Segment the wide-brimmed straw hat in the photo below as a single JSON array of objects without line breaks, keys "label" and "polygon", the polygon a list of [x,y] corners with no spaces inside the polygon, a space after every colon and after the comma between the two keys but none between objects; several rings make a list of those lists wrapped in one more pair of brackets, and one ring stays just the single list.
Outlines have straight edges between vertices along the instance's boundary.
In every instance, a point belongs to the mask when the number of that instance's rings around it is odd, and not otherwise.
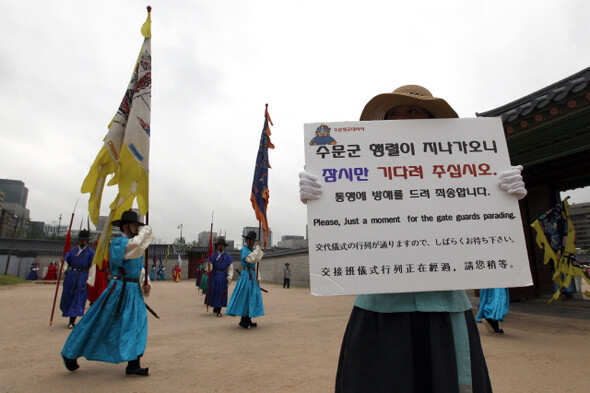
[{"label": "wide-brimmed straw hat", "polygon": [[372,120],[384,120],[386,112],[397,106],[408,105],[415,105],[423,108],[429,112],[435,118],[458,118],[457,114],[449,104],[444,99],[433,97],[429,90],[421,86],[415,85],[408,85],[400,87],[391,93],[380,94],[374,97],[365,105],[360,118],[361,121]]},{"label": "wide-brimmed straw hat", "polygon": [[138,226],[142,226],[146,224],[139,221],[137,213],[131,210],[128,210],[123,212],[121,218],[117,220],[112,221],[112,225],[115,226],[119,226],[125,223],[136,223],[140,225]]}]

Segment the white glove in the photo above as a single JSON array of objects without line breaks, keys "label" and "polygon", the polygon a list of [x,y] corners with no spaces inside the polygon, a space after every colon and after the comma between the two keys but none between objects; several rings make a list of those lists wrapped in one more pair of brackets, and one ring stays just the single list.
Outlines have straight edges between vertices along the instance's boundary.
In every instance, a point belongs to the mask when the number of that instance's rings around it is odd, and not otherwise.
[{"label": "white glove", "polygon": [[142,256],[144,252],[149,246],[154,239],[151,227],[146,225],[140,227],[138,235],[134,237],[127,243],[124,254],[123,259],[133,259],[138,258]]},{"label": "white glove", "polygon": [[264,254],[260,248],[261,247],[257,244],[254,250],[254,251],[247,255],[244,259],[249,263],[253,263],[260,262]]},{"label": "white glove", "polygon": [[300,199],[302,203],[306,204],[308,200],[315,200],[319,199],[322,194],[322,188],[321,184],[317,181],[317,177],[305,171],[299,173],[300,182],[299,180]]},{"label": "white glove", "polygon": [[88,277],[86,282],[88,286],[89,286],[93,287],[95,283],[96,271],[96,264],[92,264],[88,272]]},{"label": "white glove", "polygon": [[227,273],[226,280],[227,278],[228,285],[230,285],[233,279],[233,263],[228,267]]},{"label": "white glove", "polygon": [[498,182],[499,185],[502,190],[512,194],[516,195],[519,200],[523,198],[527,195],[527,190],[525,189],[525,185],[521,175],[523,168],[520,164],[517,166],[512,166],[511,169],[503,172],[499,175]]},{"label": "white glove", "polygon": [[[142,293],[144,297],[145,298],[149,297],[150,291],[145,289],[144,285],[146,277],[145,274],[145,269],[142,267],[140,274],[139,281],[140,286],[142,290]],[[148,276],[147,278],[148,282],[148,286],[151,286],[151,281]]]}]

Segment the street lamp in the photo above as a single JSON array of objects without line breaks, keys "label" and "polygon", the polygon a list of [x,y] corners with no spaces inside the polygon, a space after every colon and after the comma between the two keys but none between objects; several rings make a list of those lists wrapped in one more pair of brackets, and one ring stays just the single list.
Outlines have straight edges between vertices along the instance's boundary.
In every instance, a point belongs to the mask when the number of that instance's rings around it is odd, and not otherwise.
[{"label": "street lamp", "polygon": [[180,224],[177,228],[180,228],[180,243],[184,242],[183,241],[182,233],[183,225],[184,224]]}]

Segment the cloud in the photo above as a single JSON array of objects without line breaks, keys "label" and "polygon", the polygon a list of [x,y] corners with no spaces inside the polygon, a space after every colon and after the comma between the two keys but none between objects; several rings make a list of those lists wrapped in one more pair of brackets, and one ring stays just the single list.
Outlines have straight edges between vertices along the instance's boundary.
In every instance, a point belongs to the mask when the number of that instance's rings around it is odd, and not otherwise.
[{"label": "cloud", "polygon": [[[304,235],[307,209],[298,200],[297,173],[304,167],[302,125],[307,122],[356,120],[369,98],[408,83],[424,84],[437,96],[445,98],[463,117],[494,108],[530,93],[588,66],[589,58],[585,19],[590,7],[585,1],[572,1],[565,4],[548,1],[523,2],[419,1],[411,3],[299,1],[296,5],[267,0],[207,2],[153,0],[152,4],[153,60],[152,131],[150,182],[150,221],[158,238],[170,241],[179,236],[178,224],[183,224],[183,236],[190,240],[209,227],[214,210],[214,229],[227,231],[228,238],[241,242],[241,227],[256,225],[249,199],[251,182],[266,102],[274,123],[272,139],[277,148],[271,152],[269,222],[276,240],[287,234]],[[145,1],[104,1],[98,6],[92,3],[60,0],[51,2],[5,2],[0,5],[0,54],[0,116],[2,121],[1,177],[24,180],[30,191],[28,207],[34,220],[51,221],[69,215],[79,198],[78,214],[83,217],[88,195],[80,195],[80,188],[124,93],[143,39],[138,31],[145,19]],[[104,213],[115,192],[111,189],[104,197]]]}]

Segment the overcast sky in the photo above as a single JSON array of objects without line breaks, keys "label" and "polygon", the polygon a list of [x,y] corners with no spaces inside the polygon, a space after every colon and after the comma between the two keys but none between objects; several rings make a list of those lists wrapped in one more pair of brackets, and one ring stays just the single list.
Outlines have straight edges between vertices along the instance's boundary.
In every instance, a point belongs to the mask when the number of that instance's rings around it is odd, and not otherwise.
[{"label": "overcast sky", "polygon": [[[266,102],[274,124],[271,138],[276,148],[270,151],[270,200],[268,216],[275,242],[283,235],[305,235],[306,209],[298,199],[298,173],[303,167],[303,124],[307,122],[356,121],[368,99],[406,84],[421,84],[450,103],[462,118],[499,107],[590,66],[589,1],[496,0],[492,1],[306,1],[288,2],[273,0],[155,1],[0,0],[0,178],[23,180],[29,190],[28,205],[32,220],[53,222],[62,214],[66,222],[79,198],[74,228],[86,221],[88,194],[80,194],[80,187],[101,146],[108,125],[120,103],[142,43],[140,29],[146,18],[146,5],[152,5],[152,95],[150,173],[150,223],[160,241],[173,241],[180,233],[180,223],[186,240],[195,240],[199,232],[209,230],[213,210],[215,231],[227,232],[227,237],[241,243],[241,227],[257,225],[249,197]],[[590,201],[590,189],[568,192],[577,203]],[[115,190],[104,194],[102,214],[106,215]]]}]

